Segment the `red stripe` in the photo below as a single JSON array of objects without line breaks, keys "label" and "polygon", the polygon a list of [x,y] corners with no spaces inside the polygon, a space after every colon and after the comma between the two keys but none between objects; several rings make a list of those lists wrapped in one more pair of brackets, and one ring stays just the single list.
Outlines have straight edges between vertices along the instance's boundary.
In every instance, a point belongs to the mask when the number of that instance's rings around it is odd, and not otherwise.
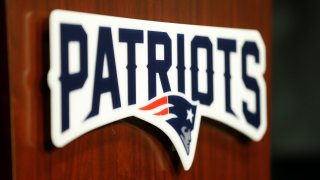
[{"label": "red stripe", "polygon": [[164,104],[167,104],[168,103],[167,98],[167,96],[165,96],[145,106],[140,108],[140,110],[150,110],[158,107]]},{"label": "red stripe", "polygon": [[169,113],[168,108],[167,108],[163,109],[163,110],[159,112],[154,114],[155,115],[159,116],[166,115]]}]

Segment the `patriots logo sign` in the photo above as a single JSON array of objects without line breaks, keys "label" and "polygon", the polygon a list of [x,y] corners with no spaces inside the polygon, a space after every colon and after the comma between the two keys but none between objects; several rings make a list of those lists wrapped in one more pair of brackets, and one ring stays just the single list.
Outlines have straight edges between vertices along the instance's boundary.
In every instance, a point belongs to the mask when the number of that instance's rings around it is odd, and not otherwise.
[{"label": "patriots logo sign", "polygon": [[191,167],[196,150],[201,117],[205,117],[224,124],[240,132],[255,141],[259,141],[263,136],[267,127],[267,111],[266,84],[264,76],[266,68],[266,56],[265,47],[260,33],[255,30],[200,26],[149,21],[99,15],[61,10],[54,10],[50,16],[50,69],[48,73],[48,83],[51,95],[51,137],[53,144],[57,147],[63,147],[80,136],[102,126],[133,116],[157,127],[170,139],[178,154],[186,171]]},{"label": "patriots logo sign", "polygon": [[187,154],[189,154],[190,150],[191,137],[191,133],[194,127],[196,110],[196,106],[189,103],[187,100],[180,96],[170,95],[172,96],[165,96],[161,98],[156,100],[149,104],[139,109],[147,111],[153,110],[163,105],[164,105],[164,109],[162,109],[158,112],[157,112],[152,115],[159,116],[164,116],[170,114],[175,116],[165,121],[173,127],[179,136],[185,148]]}]

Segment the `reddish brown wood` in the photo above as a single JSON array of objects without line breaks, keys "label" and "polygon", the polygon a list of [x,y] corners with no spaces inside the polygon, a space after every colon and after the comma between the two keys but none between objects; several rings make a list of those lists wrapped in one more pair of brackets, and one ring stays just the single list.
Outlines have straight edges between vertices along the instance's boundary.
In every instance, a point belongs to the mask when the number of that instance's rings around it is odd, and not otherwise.
[{"label": "reddish brown wood", "polygon": [[223,1],[213,0],[167,0],[159,1],[137,0],[95,0],[87,1],[65,0],[58,1],[48,0],[7,0],[6,5],[8,55],[8,60],[10,67],[11,102],[12,112],[11,120],[12,130],[13,175],[15,179],[178,179],[270,179],[270,118],[268,118],[268,130],[262,141],[256,143],[248,140],[232,130],[203,117],[193,166],[188,172],[184,171],[176,153],[172,150],[170,142],[166,136],[158,129],[135,118],[129,118],[103,127],[86,134],[61,149],[54,148],[51,144],[49,134],[49,92],[46,82],[46,77],[48,70],[48,17],[51,10],[56,9],[62,9],[116,16],[179,23],[256,29],[260,31],[267,47],[267,67],[266,77],[268,84],[268,117],[270,117],[270,80],[271,18],[271,0],[227,0]]}]

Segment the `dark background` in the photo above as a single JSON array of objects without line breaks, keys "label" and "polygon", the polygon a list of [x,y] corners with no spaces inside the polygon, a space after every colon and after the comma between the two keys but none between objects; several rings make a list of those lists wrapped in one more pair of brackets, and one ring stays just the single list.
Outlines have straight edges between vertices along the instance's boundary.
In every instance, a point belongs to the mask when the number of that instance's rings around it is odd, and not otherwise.
[{"label": "dark background", "polygon": [[319,178],[320,156],[320,56],[320,1],[314,0],[303,1],[293,0],[273,0],[273,27],[272,62],[272,179],[300,179]]}]

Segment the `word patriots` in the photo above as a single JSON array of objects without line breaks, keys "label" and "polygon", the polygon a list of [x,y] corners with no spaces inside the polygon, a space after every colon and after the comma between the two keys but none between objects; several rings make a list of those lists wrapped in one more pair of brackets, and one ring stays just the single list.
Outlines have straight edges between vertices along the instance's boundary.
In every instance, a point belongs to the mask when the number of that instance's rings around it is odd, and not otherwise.
[{"label": "word patriots", "polygon": [[259,32],[255,30],[200,26],[148,21],[59,10],[54,10],[50,16],[50,69],[48,73],[48,83],[51,93],[51,136],[53,143],[56,147],[62,147],[84,134],[94,129],[128,117],[134,116],[151,124],[162,130],[171,140],[179,155],[185,170],[191,167],[197,143],[201,117],[206,117],[224,124],[242,133],[255,141],[259,141],[263,136],[267,127],[267,117],[266,84],[264,77],[266,66],[266,54],[265,46]]}]

